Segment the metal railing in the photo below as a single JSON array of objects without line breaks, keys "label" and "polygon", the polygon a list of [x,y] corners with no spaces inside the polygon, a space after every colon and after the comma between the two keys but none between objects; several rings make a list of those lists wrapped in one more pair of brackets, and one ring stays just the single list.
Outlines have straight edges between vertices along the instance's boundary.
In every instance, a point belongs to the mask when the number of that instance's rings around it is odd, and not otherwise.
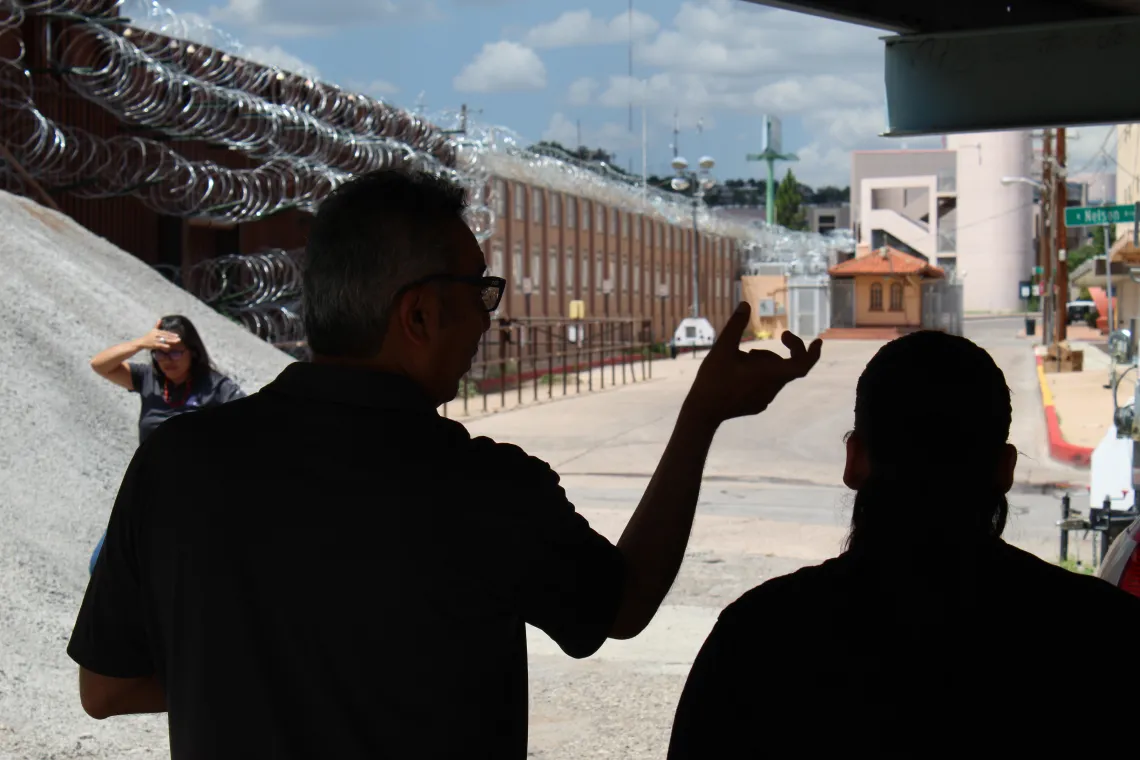
[{"label": "metal railing", "polygon": [[630,318],[590,319],[538,318],[502,319],[495,321],[484,337],[470,370],[461,381],[456,399],[440,407],[443,416],[461,416],[488,412],[558,396],[576,395],[651,378],[655,344],[651,320]]}]

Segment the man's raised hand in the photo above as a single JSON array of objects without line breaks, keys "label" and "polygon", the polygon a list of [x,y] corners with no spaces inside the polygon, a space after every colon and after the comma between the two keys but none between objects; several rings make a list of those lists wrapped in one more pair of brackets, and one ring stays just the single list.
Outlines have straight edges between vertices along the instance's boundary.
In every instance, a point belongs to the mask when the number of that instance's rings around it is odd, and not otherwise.
[{"label": "man's raised hand", "polygon": [[786,358],[767,350],[740,351],[739,346],[743,333],[749,322],[750,306],[742,302],[730,318],[701,366],[686,400],[686,406],[709,422],[716,424],[732,418],[756,414],[765,410],[784,386],[793,380],[806,376],[820,358],[822,342],[818,337],[808,348],[794,333],[784,331],[781,342],[789,349],[790,356]]}]

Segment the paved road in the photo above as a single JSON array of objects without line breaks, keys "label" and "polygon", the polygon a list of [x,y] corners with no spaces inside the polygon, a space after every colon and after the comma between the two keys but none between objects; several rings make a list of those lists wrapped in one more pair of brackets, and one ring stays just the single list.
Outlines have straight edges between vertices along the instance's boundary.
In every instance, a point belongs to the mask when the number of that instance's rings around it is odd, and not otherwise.
[{"label": "paved road", "polygon": [[[562,474],[609,474],[650,476],[664,447],[681,403],[700,362],[684,357],[658,363],[654,381],[469,422],[472,432],[515,442],[536,456],[543,457]],[[762,416],[728,422],[718,433],[706,470],[709,475],[752,480],[840,485],[844,454],[842,438],[852,425],[855,385],[860,372],[881,343],[857,341],[836,341],[826,344],[821,361],[808,378],[788,386]],[[1019,482],[1034,483],[1081,480],[1081,472],[1049,461],[1033,355],[1029,343],[1014,337],[1019,324],[1017,319],[968,320],[968,335],[989,350],[1005,373],[1014,397],[1014,423],[1010,438],[1023,454],[1017,473]]]},{"label": "paved road", "polygon": [[[851,424],[856,378],[880,344],[838,341],[825,345],[823,359],[807,380],[791,385],[761,417],[727,423],[718,434],[708,465],[691,542],[682,571],[662,610],[646,632],[630,642],[609,641],[595,657],[579,662],[564,657],[542,632],[530,630],[532,757],[556,760],[589,756],[663,758],[672,714],[689,665],[722,608],[752,586],[839,553],[850,514],[850,493],[840,485],[843,460],[842,437]],[[686,357],[659,365],[652,382],[469,422],[472,432],[514,442],[554,465],[576,506],[600,532],[616,540],[636,505],[664,447],[678,408],[700,362]],[[1023,454],[1018,470],[1019,485],[1010,497],[1013,515],[1006,536],[1012,542],[1049,559],[1056,555],[1057,492],[1028,484],[1084,480],[1081,472],[1048,461],[1032,347],[1015,337],[1020,319],[969,320],[967,335],[989,350],[1005,373],[1015,401],[1011,439]]]}]

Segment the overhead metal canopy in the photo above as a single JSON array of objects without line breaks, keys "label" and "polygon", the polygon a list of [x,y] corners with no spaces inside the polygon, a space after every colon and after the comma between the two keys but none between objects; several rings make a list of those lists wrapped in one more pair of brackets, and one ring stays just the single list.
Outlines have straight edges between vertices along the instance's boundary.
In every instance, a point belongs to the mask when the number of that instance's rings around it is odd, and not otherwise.
[{"label": "overhead metal canopy", "polygon": [[1140,0],[975,0],[971,3],[923,3],[912,0],[746,0],[759,4],[896,32],[900,35],[886,38],[885,78],[889,136],[899,136],[1056,126],[1140,122],[1140,88],[1132,86],[1132,73],[1140,62]]},{"label": "overhead metal canopy", "polygon": [[917,0],[745,0],[753,3],[882,29],[902,34],[927,34],[943,32],[985,30],[1018,26],[1060,23],[1140,14],[1140,0],[1035,0],[1030,2],[1013,0],[974,0],[970,2],[949,3],[921,2]]}]

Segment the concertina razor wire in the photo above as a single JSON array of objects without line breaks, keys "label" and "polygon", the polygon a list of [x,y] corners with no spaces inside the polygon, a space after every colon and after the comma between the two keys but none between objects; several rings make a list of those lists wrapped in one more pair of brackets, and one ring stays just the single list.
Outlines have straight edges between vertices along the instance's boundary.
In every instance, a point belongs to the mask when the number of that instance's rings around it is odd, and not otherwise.
[{"label": "concertina razor wire", "polygon": [[[194,14],[178,15],[158,3],[121,0],[109,11],[101,0],[0,0],[0,36],[15,37],[15,56],[0,60],[0,137],[35,180],[89,199],[133,195],[157,213],[235,223],[254,221],[293,207],[311,213],[323,197],[354,174],[384,168],[413,168],[446,176],[467,188],[470,204],[468,223],[481,243],[494,233],[494,178],[520,181],[652,216],[679,227],[692,222],[691,199],[635,183],[604,165],[533,152],[516,133],[504,127],[483,125],[458,111],[444,111],[430,121],[363,94],[349,92],[309,76],[244,59],[242,44]],[[193,266],[186,288],[268,341],[281,344],[302,340],[298,273],[294,255],[279,250],[250,255],[229,255]],[[37,108],[21,32],[26,16],[35,14],[68,19],[66,31],[44,39],[50,65],[71,90],[134,127],[151,129],[173,139],[208,141],[246,155],[254,165],[244,170],[187,158],[164,143],[143,136],[100,137],[78,127],[53,121]],[[840,250],[854,250],[849,231],[827,236],[725,219],[701,204],[696,217],[702,229],[734,239],[744,274],[752,262],[784,263],[789,271],[826,271]],[[9,170],[0,175],[13,191],[27,193],[18,174]]]}]

